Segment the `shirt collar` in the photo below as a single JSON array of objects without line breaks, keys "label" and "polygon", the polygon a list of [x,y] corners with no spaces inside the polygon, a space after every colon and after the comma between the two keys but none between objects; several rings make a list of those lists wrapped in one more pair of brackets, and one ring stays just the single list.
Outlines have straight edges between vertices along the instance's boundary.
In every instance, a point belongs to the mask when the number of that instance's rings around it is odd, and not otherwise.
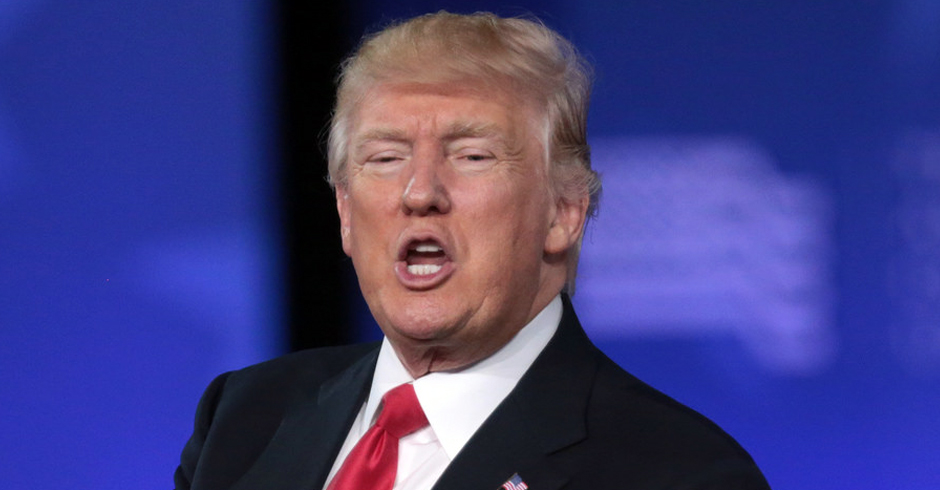
[{"label": "shirt collar", "polygon": [[435,372],[414,380],[399,360],[387,338],[383,340],[364,413],[360,436],[371,426],[382,397],[386,392],[403,383],[413,382],[417,396],[433,430],[449,458],[453,459],[470,438],[509,393],[545,347],[557,329],[562,315],[562,302],[557,295],[546,307],[497,352],[485,359],[459,371]]}]

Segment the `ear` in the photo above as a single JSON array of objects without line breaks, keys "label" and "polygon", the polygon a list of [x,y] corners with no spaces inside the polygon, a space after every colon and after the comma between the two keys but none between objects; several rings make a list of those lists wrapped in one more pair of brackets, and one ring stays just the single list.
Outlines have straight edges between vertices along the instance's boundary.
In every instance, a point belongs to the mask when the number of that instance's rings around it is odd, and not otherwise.
[{"label": "ear", "polygon": [[545,254],[557,254],[565,252],[573,247],[580,239],[584,226],[589,200],[587,196],[583,196],[576,200],[570,200],[558,198],[555,205],[554,214],[551,220],[544,248]]},{"label": "ear", "polygon": [[335,188],[336,205],[340,221],[340,230],[343,248],[344,252],[347,256],[351,256],[350,230],[351,224],[351,216],[350,203],[348,202],[349,196],[344,186],[338,184]]}]

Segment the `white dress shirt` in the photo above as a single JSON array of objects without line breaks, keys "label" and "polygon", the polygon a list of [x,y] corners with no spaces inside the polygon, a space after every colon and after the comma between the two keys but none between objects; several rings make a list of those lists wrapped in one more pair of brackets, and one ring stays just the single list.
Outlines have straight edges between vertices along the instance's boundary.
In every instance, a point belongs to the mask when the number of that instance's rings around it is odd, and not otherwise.
[{"label": "white dress shirt", "polygon": [[553,336],[560,322],[562,311],[561,297],[556,297],[508,343],[491,356],[462,370],[431,373],[414,380],[399,360],[387,338],[382,343],[369,395],[360,410],[334,463],[324,488],[328,485],[352,449],[375,421],[382,396],[389,390],[404,383],[413,382],[418,399],[429,421],[429,426],[400,439],[398,467],[394,490],[426,490],[432,487],[450,463],[486,419],[512,390]]}]

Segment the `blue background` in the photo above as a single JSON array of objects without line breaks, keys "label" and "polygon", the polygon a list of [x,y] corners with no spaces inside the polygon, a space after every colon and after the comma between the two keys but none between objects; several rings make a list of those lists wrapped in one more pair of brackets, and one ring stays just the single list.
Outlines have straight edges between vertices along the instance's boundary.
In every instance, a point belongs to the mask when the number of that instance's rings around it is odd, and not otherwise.
[{"label": "blue background", "polygon": [[219,372],[275,355],[282,347],[278,240],[275,226],[273,121],[268,7],[256,2],[226,2],[222,9],[203,1],[120,1],[78,2],[21,0],[0,3],[0,453],[0,488],[169,488],[180,449],[191,431],[194,406],[206,383]]},{"label": "blue background", "polygon": [[[600,215],[587,235],[576,306],[595,341],[626,369],[719,422],[753,454],[775,489],[940,489],[940,186],[940,2],[928,0],[793,2],[517,2],[511,7],[491,2],[368,3],[350,3],[353,37],[392,19],[442,8],[536,14],[575,42],[596,65],[596,87],[590,122],[591,143],[606,187]],[[264,2],[184,2],[17,0],[0,3],[0,453],[0,480],[5,488],[168,488],[201,389],[218,372],[277,355],[284,346],[283,257],[277,191],[276,59],[274,7]]]}]

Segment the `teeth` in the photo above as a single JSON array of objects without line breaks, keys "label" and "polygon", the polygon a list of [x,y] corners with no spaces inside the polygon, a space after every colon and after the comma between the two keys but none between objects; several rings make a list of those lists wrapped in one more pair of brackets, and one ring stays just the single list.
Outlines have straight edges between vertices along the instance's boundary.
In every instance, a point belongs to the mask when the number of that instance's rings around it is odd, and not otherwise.
[{"label": "teeth", "polygon": [[414,251],[421,252],[425,252],[434,253],[441,252],[442,248],[436,245],[432,244],[421,244],[416,247]]},{"label": "teeth", "polygon": [[421,265],[408,265],[407,268],[408,272],[413,275],[422,276],[428,275],[436,273],[442,269],[441,265],[427,264]]}]

